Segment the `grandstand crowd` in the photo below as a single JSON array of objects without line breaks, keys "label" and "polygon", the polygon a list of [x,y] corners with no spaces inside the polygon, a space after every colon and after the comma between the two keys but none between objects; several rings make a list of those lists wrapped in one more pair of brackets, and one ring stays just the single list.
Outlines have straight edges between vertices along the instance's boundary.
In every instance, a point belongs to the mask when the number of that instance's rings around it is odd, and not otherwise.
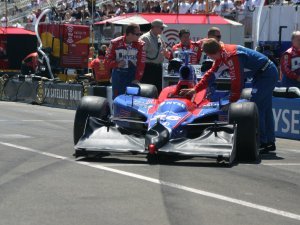
[{"label": "grandstand crowd", "polygon": [[[54,9],[53,12],[46,16],[41,20],[47,22],[56,21],[68,23],[87,23],[104,20],[113,17],[126,13],[132,13],[136,12],[151,13],[193,14],[202,13],[210,13],[217,14],[236,21],[243,23],[246,18],[247,17],[251,16],[251,12],[260,4],[260,0],[207,0],[142,0],[141,2],[132,0],[113,0],[107,1],[103,0],[99,1],[95,0],[60,0],[56,1],[52,0],[7,0],[6,9],[5,8],[4,0],[2,0],[0,6],[2,14],[1,17],[1,26],[12,25],[17,26],[21,26],[21,24],[35,24],[37,18],[44,8],[50,7]],[[267,0],[264,4],[283,4],[283,2],[279,0]],[[293,0],[295,4],[299,0]]]}]

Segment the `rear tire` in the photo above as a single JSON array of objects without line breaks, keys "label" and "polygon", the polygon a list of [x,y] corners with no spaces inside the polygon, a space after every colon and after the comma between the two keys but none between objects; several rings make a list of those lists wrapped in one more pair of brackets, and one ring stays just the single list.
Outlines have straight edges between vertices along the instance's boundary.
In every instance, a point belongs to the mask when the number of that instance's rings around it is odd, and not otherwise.
[{"label": "rear tire", "polygon": [[155,85],[150,84],[138,83],[139,84],[135,84],[140,88],[140,92],[139,96],[143,97],[152,98],[158,98],[158,91]]},{"label": "rear tire", "polygon": [[110,113],[109,105],[106,99],[102,97],[92,96],[87,96],[83,97],[76,111],[74,122],[73,135],[74,144],[76,145],[83,134],[85,129],[86,119],[90,116],[96,117],[100,119],[107,120],[108,117]]},{"label": "rear tire", "polygon": [[236,146],[236,157],[237,161],[255,161],[258,159],[259,153],[258,149],[259,127],[258,121],[259,119],[257,107],[255,103],[251,102],[244,102],[240,103],[231,103],[228,113],[229,113],[229,123],[233,124],[237,124],[237,128],[235,142]]}]

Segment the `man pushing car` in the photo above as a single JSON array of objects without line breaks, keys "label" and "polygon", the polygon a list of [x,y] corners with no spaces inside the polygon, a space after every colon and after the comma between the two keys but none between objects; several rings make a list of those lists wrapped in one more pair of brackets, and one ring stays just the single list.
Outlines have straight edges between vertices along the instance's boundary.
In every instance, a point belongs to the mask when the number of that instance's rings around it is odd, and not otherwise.
[{"label": "man pushing car", "polygon": [[[212,68],[206,72],[200,82],[193,89],[182,89],[180,92],[181,95],[192,95],[207,87],[209,81],[217,70],[219,66],[223,63],[229,68],[231,83],[231,93],[229,99],[230,103],[235,102],[240,99],[241,91],[244,87],[244,83],[247,78],[252,78],[252,92],[251,101],[255,102],[257,106],[259,115],[260,137],[260,149],[263,151],[276,151],[275,141],[274,122],[272,110],[272,93],[278,78],[278,72],[276,66],[267,57],[260,53],[251,49],[246,48],[242,46],[236,45],[221,44],[214,39],[211,38],[204,41],[202,47],[203,51],[214,61]],[[244,73],[244,69],[250,70],[252,71],[251,75],[246,76]]]}]

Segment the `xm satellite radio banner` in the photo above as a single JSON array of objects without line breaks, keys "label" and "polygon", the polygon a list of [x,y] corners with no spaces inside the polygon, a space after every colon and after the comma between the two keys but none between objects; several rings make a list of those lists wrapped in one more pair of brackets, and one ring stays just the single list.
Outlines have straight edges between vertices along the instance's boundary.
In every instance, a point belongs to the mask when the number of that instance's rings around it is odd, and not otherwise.
[{"label": "xm satellite radio banner", "polygon": [[288,98],[274,98],[273,96],[273,112],[275,123],[275,133],[277,137],[300,140],[300,98],[296,98],[292,99]]},{"label": "xm satellite radio banner", "polygon": [[83,95],[83,86],[80,84],[76,84],[56,83],[46,82],[44,86],[44,103],[49,104],[55,106],[59,106],[67,108],[75,108],[78,106],[81,99]]}]

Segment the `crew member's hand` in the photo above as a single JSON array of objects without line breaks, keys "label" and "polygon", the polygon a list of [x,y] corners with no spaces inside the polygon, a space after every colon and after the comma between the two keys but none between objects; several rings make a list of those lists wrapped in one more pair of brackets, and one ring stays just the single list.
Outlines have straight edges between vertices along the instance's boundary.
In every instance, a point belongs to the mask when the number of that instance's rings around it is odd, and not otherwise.
[{"label": "crew member's hand", "polygon": [[300,76],[298,76],[297,79],[298,82],[300,82]]},{"label": "crew member's hand", "polygon": [[139,84],[141,82],[138,80],[133,80],[132,83],[135,84]]},{"label": "crew member's hand", "polygon": [[125,60],[122,60],[118,62],[118,66],[116,67],[121,68],[125,67],[126,63]]},{"label": "crew member's hand", "polygon": [[171,53],[165,48],[163,49],[162,49],[161,53],[165,58],[169,58]]},{"label": "crew member's hand", "polygon": [[191,88],[192,89],[184,89],[180,90],[179,95],[186,96],[191,96],[195,94],[196,94],[196,93],[195,89]]},{"label": "crew member's hand", "polygon": [[227,104],[222,106],[221,109],[223,111],[228,111],[229,109],[230,103]]}]

